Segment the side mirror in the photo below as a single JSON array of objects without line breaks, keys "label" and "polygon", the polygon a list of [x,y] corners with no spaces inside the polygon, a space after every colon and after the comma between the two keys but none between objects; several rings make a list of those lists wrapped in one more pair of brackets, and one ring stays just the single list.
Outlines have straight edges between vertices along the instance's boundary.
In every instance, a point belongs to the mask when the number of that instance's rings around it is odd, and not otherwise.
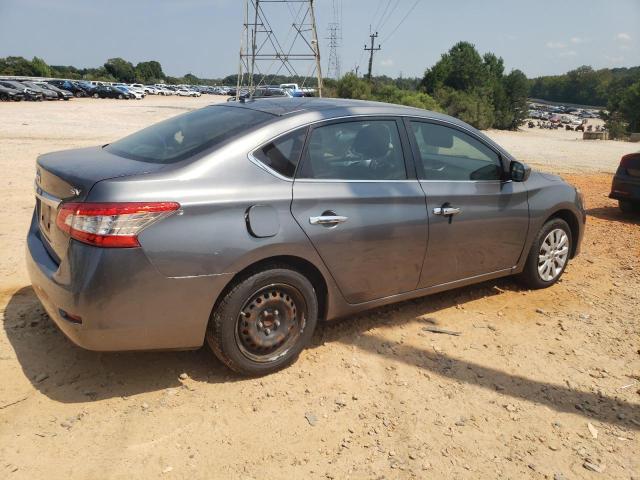
[{"label": "side mirror", "polygon": [[531,168],[525,164],[517,161],[512,161],[510,164],[510,177],[512,181],[517,182],[522,182],[526,181],[529,177],[531,172]]}]

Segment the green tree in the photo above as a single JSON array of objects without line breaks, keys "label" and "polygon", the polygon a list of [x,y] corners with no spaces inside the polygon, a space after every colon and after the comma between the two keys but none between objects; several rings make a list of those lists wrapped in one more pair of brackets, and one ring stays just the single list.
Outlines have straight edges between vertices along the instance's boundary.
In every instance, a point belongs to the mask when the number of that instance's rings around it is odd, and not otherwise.
[{"label": "green tree", "polygon": [[16,56],[10,56],[5,58],[0,58],[0,74],[6,75],[25,76],[36,76],[31,62],[22,57]]},{"label": "green tree", "polygon": [[135,70],[135,76],[137,81],[143,83],[157,83],[164,79],[165,75],[163,71],[160,63],[156,61],[146,61],[144,62],[140,62],[136,65]]},{"label": "green tree", "polygon": [[31,64],[34,76],[47,77],[51,77],[51,70],[44,60],[38,57],[33,57]]},{"label": "green tree", "polygon": [[104,65],[106,72],[114,77],[117,81],[127,83],[132,83],[136,81],[135,70],[131,62],[130,62],[118,57],[109,59]]},{"label": "green tree", "polygon": [[337,83],[337,94],[340,98],[363,99],[370,99],[372,94],[371,89],[371,84],[363,79],[356,77],[356,75],[352,73],[348,73],[341,78]]}]

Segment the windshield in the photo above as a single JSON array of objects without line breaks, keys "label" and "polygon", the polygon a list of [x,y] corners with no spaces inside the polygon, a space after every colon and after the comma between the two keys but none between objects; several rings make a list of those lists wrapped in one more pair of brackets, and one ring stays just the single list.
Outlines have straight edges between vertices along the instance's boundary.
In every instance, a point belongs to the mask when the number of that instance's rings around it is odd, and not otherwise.
[{"label": "windshield", "polygon": [[106,150],[117,155],[145,162],[167,164],[180,161],[241,134],[252,128],[262,124],[274,117],[270,114],[244,108],[237,108],[225,106],[210,106],[172,118],[151,126],[106,146]]}]

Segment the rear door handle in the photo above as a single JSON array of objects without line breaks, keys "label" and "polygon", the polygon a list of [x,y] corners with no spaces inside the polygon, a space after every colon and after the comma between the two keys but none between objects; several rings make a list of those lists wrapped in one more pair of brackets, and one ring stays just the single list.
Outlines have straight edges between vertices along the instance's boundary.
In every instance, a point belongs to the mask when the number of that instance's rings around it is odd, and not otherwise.
[{"label": "rear door handle", "polygon": [[433,209],[433,214],[436,215],[446,216],[455,215],[461,213],[461,209],[456,207],[437,207]]},{"label": "rear door handle", "polygon": [[320,216],[310,217],[309,220],[310,224],[317,225],[335,225],[346,222],[349,218],[345,216],[333,215],[322,215]]}]

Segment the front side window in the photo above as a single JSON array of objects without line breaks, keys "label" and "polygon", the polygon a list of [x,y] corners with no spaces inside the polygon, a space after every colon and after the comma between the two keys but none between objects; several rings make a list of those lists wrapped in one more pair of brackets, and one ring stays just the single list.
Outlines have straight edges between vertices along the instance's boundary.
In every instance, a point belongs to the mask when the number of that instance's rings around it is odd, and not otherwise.
[{"label": "front side window", "polygon": [[303,147],[307,128],[303,128],[282,136],[253,152],[253,156],[261,162],[281,175],[291,178],[294,175],[300,156]]},{"label": "front side window", "polygon": [[343,180],[405,180],[407,176],[397,124],[394,120],[363,120],[336,123],[314,128],[310,135],[299,178]]},{"label": "front side window", "polygon": [[423,180],[455,180],[459,181],[480,180],[500,180],[502,176],[502,169],[499,155],[483,143],[469,135],[456,129],[437,124],[416,121],[412,121],[411,126],[418,149],[423,171]]},{"label": "front side window", "polygon": [[151,126],[108,145],[105,149],[113,154],[145,162],[168,164],[186,159],[206,149],[220,144],[272,119],[272,115],[255,110],[222,106],[210,106],[169,119]]}]

